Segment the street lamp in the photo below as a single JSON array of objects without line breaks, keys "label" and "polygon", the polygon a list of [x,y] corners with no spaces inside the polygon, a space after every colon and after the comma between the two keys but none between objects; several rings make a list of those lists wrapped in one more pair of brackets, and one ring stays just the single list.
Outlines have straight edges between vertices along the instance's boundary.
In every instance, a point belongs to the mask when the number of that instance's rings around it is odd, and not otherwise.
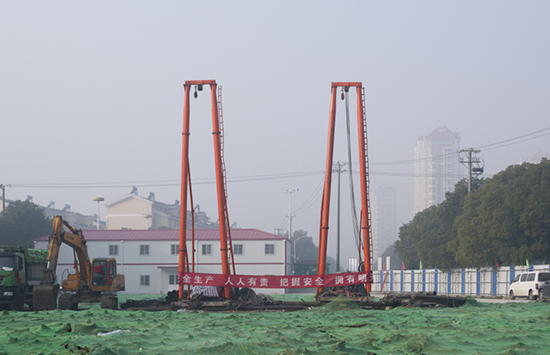
[{"label": "street lamp", "polygon": [[98,205],[97,220],[97,230],[101,229],[100,228],[100,214],[99,210],[100,208],[99,203],[102,201],[104,201],[104,198],[102,197],[93,197],[92,201],[97,201]]},{"label": "street lamp", "polygon": [[149,219],[153,217],[152,216],[151,214],[142,214],[142,217],[146,219],[146,228],[148,231],[149,227]]}]

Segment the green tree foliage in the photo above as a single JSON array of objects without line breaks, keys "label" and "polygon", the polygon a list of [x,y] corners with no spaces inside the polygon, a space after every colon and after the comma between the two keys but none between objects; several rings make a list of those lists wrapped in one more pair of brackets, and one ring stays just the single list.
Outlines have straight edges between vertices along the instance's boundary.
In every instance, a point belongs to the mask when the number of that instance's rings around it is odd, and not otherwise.
[{"label": "green tree foliage", "polygon": [[456,261],[463,265],[475,265],[479,266],[494,265],[496,257],[501,264],[513,265],[523,264],[527,259],[533,261],[550,261],[550,160],[544,158],[540,164],[534,164],[526,163],[509,167],[492,178],[487,180],[483,189],[469,196],[466,200],[463,213],[456,221],[458,233],[456,242],[452,244],[456,247]]},{"label": "green tree foliage", "polygon": [[[403,225],[400,229],[399,238],[394,245],[396,250],[408,269],[417,269],[421,260],[424,267],[432,267],[444,270],[458,266],[455,259],[457,232],[455,225],[456,218],[462,214],[465,198],[467,194],[467,180],[463,179],[456,184],[454,192],[447,192],[445,200],[439,205],[430,207],[416,214],[411,222]],[[480,189],[483,184],[483,180],[473,179],[472,190]]]},{"label": "green tree foliage", "polygon": [[528,259],[532,263],[550,261],[550,160],[544,158],[540,164],[525,163],[520,165],[511,166],[489,179],[473,181],[471,194],[467,194],[466,180],[459,181],[452,193],[447,193],[445,201],[438,205],[417,213],[411,221],[400,228],[399,239],[394,246],[407,268],[417,268],[421,260],[424,267],[433,267],[445,270],[454,267],[474,267],[495,265],[495,259],[502,265],[521,265]]},{"label": "green tree foliage", "polygon": [[305,261],[313,261],[317,262],[318,258],[318,247],[314,244],[312,236],[308,236],[308,231],[298,230],[293,232],[293,237],[291,238],[293,251],[295,252],[296,262]]},{"label": "green tree foliage", "polygon": [[[295,251],[296,261],[297,263],[306,262],[311,265],[304,268],[309,271],[307,273],[316,273],[318,260],[319,249],[313,241],[313,237],[309,236],[307,231],[297,230],[292,232],[293,236],[291,239],[292,243],[291,248],[296,248],[291,250],[291,257],[293,257]],[[327,255],[326,264],[332,272],[336,272],[336,261],[331,257]],[[288,239],[288,231],[285,235]],[[298,269],[304,271],[303,267]]]},{"label": "green tree foliage", "polygon": [[37,205],[29,201],[22,201],[18,200],[8,205],[5,210],[0,215],[0,244],[5,245],[9,245],[32,246],[33,239],[45,236],[50,234],[52,229],[52,220],[45,217],[44,210]]},{"label": "green tree foliage", "polygon": [[384,263],[385,261],[387,256],[390,256],[390,270],[399,270],[402,268],[401,259],[399,258],[399,254],[395,251],[394,246],[395,245],[391,245],[383,252],[382,256]]}]

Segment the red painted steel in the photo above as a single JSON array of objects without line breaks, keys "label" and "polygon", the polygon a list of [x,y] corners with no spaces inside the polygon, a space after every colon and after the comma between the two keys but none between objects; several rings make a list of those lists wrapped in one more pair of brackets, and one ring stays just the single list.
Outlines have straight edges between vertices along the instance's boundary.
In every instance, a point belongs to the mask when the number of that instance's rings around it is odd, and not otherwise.
[{"label": "red painted steel", "polygon": [[[221,152],[220,132],[216,91],[217,85],[214,83],[210,85],[211,89],[212,122],[213,126],[213,137],[215,160],[216,182],[217,188],[218,208],[220,239],[220,247],[222,263],[222,272],[225,276],[230,274],[228,253],[227,224],[225,210],[226,205],[225,194],[225,188],[223,180],[223,172]],[[230,298],[230,288],[226,287],[224,291],[226,298]]]},{"label": "red painted steel", "polygon": [[[186,246],[186,234],[187,220],[186,216],[187,206],[187,194],[189,170],[189,157],[188,153],[189,149],[190,123],[190,101],[189,103],[190,85],[186,83],[184,86],[184,100],[183,121],[182,144],[182,160],[181,191],[180,214],[179,250],[179,261],[178,274],[180,275],[185,272],[185,264],[187,251]],[[179,297],[181,300],[184,296],[183,289],[183,285],[179,284]]]},{"label": "red painted steel", "polygon": [[[327,148],[327,157],[325,171],[325,180],[321,212],[318,269],[318,275],[324,275],[326,268],[326,261],[328,238],[329,220],[330,198],[335,127],[336,105],[336,92],[339,86],[347,89],[350,87],[355,87],[357,92],[357,119],[358,125],[359,147],[361,195],[361,223],[363,234],[363,246],[365,265],[364,273],[371,274],[370,243],[370,229],[368,211],[368,192],[366,158],[366,130],[363,113],[362,86],[362,82],[333,82],[331,85],[331,100],[329,118],[329,128]],[[323,291],[321,286],[317,290],[317,294]],[[367,291],[370,292],[370,284],[367,284]]]},{"label": "red painted steel", "polygon": [[[180,279],[184,272],[188,271],[188,260],[186,246],[186,223],[187,201],[187,188],[190,188],[189,171],[189,127],[190,105],[189,98],[191,86],[196,85],[200,86],[205,85],[210,85],[211,93],[212,116],[216,179],[218,204],[219,229],[222,271],[225,276],[230,274],[228,254],[227,223],[225,211],[226,207],[225,192],[225,187],[223,181],[223,173],[222,164],[218,110],[216,96],[217,85],[215,80],[201,80],[199,81],[186,81],[184,85],[185,90],[184,105],[182,156],[182,172],[180,222],[180,236],[179,265],[178,272]],[[179,298],[183,298],[183,284],[179,283]],[[225,298],[230,298],[230,288],[225,287]]]},{"label": "red painted steel", "polygon": [[[367,169],[366,164],[367,158],[366,154],[365,141],[366,130],[365,123],[363,119],[362,90],[361,85],[356,87],[357,95],[357,115],[359,147],[360,178],[361,190],[361,229],[363,233],[364,271],[368,273],[371,271],[370,242],[370,226],[369,224],[370,220],[368,214],[368,200]],[[369,283],[366,287],[368,293],[372,289]]]},{"label": "red painted steel", "polygon": [[[324,275],[326,268],[327,243],[328,241],[329,217],[330,195],[331,190],[332,172],[334,141],[335,128],[336,106],[336,97],[337,87],[333,86],[331,91],[331,99],[329,121],[329,125],[327,149],[327,158],[325,170],[325,178],[323,194],[323,201],[321,209],[320,237],[319,246],[318,269],[318,275]],[[322,288],[318,288],[318,293],[322,292]]]}]

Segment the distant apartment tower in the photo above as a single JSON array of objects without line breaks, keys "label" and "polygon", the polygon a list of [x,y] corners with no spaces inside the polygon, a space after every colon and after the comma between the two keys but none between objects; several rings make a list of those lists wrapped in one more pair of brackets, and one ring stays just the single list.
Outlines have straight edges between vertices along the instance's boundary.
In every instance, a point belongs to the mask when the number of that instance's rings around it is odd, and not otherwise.
[{"label": "distant apartment tower", "polygon": [[376,189],[372,196],[372,207],[373,219],[372,223],[373,231],[373,254],[375,258],[381,256],[387,248],[395,242],[398,236],[397,234],[396,215],[396,190],[391,186],[384,184]]},{"label": "distant apartment tower", "polygon": [[526,162],[534,164],[539,164],[543,158],[550,159],[550,155],[544,151],[537,151],[529,158],[523,158],[520,162],[520,164]]},{"label": "distant apartment tower", "polygon": [[415,146],[414,153],[415,164],[414,165],[414,212],[415,214],[433,205],[441,203],[445,198],[445,193],[449,191],[454,191],[454,185],[459,181],[460,167],[459,158],[456,152],[460,149],[460,137],[458,133],[453,132],[444,126],[435,129],[432,133],[427,136],[420,136],[417,141]]}]

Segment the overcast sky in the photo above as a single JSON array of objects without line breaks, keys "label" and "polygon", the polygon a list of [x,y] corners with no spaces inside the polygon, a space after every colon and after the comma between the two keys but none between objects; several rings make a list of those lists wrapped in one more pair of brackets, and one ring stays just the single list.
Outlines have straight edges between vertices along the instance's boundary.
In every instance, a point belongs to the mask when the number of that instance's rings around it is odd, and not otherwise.
[{"label": "overcast sky", "polygon": [[[107,203],[125,195],[136,185],[142,197],[154,191],[159,202],[171,203],[180,199],[181,143],[184,81],[214,79],[222,86],[230,220],[239,226],[274,232],[276,227],[287,231],[288,197],[284,192],[290,184],[300,192],[292,194],[292,209],[297,211],[292,228],[306,230],[317,242],[319,230],[320,187],[325,166],[331,81],[361,81],[366,89],[368,132],[372,189],[386,183],[397,189],[398,227],[413,217],[413,164],[388,162],[411,161],[417,136],[430,134],[439,125],[461,134],[461,148],[480,147],[550,128],[550,3],[546,1],[377,1],[208,1],[121,1],[95,2],[73,1],[1,1],[0,6],[0,184],[12,184],[6,190],[6,198],[16,200],[31,195],[35,204],[46,205],[53,200],[57,209],[69,204],[78,213],[95,214],[98,206],[91,198],[102,195]],[[194,200],[216,222],[217,216],[214,169],[209,87],[196,100],[191,98],[191,166]],[[550,152],[549,130],[504,144],[481,148],[487,177],[540,151]],[[342,183],[343,260],[355,255],[350,226],[347,176]],[[345,109],[338,101],[335,161],[346,161]],[[328,253],[334,257],[335,214],[333,209]],[[357,163],[356,132],[352,131],[354,159]],[[355,91],[349,103],[354,121]],[[106,209],[101,204],[102,220]]]}]

